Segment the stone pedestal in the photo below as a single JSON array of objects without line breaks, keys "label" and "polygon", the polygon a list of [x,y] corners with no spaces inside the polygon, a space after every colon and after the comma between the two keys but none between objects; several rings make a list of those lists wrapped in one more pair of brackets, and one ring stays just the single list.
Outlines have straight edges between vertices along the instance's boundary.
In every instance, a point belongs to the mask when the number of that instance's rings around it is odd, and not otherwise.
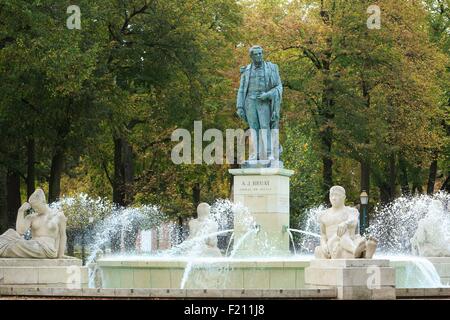
[{"label": "stone pedestal", "polygon": [[[253,217],[259,231],[248,235],[240,244],[240,246],[236,252],[236,256],[284,256],[289,254],[289,235],[287,231],[289,227],[289,184],[290,176],[294,174],[294,171],[280,168],[247,168],[245,169],[232,169],[228,171],[234,176],[234,188],[233,199],[234,203],[239,203],[248,208],[250,213]],[[242,222],[242,218],[239,214],[235,216],[234,226],[235,230],[234,235],[234,245],[236,246],[246,233],[248,224]]]},{"label": "stone pedestal", "polygon": [[311,261],[310,266],[305,269],[305,284],[310,288],[330,288],[335,287],[337,290],[338,299],[350,299],[354,300],[363,299],[363,300],[380,299],[384,300],[396,298],[395,291],[395,269],[389,266],[389,260],[355,259],[335,259],[327,260],[317,259]]},{"label": "stone pedestal", "polygon": [[73,289],[87,287],[88,283],[88,272],[87,267],[83,267],[81,260],[75,258],[59,259],[36,259],[14,258],[0,258],[0,285],[17,286],[61,287],[71,288]]}]

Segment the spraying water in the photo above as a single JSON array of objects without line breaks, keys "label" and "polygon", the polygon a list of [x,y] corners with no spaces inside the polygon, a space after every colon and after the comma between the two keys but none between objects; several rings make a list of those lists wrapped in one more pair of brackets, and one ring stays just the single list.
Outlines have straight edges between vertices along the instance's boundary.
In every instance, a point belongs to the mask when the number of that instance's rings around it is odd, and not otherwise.
[{"label": "spraying water", "polygon": [[180,287],[183,290],[189,278],[189,276],[195,263],[195,259],[200,256],[203,251],[203,240],[222,234],[228,233],[233,231],[233,229],[228,229],[230,230],[226,230],[195,237],[196,238],[184,241],[189,242],[190,246],[189,250],[187,252],[187,256],[189,259],[184,271]]},{"label": "spraying water", "polygon": [[[246,208],[240,205],[237,205],[228,200],[222,200],[222,199],[215,202],[211,208],[210,215],[218,224],[220,226],[224,227],[228,226],[232,223],[235,212],[239,212],[240,216],[241,228],[248,230],[236,243],[229,257],[231,259],[236,253],[243,243],[243,242],[254,230],[254,220]],[[190,248],[187,255],[189,260],[185,268],[180,286],[181,289],[184,289],[194,267],[202,267],[209,270],[212,274],[214,267],[211,260],[197,259],[197,258],[202,256],[204,239],[221,234],[233,232],[233,233],[228,242],[226,255],[232,242],[230,241],[234,239],[234,229],[229,229],[214,233],[197,235],[195,238],[187,240],[173,250],[179,250],[179,248],[189,246]]]},{"label": "spraying water", "polygon": [[302,230],[289,228],[288,230],[291,231],[306,235],[312,236],[313,237],[321,239],[319,238],[322,237],[318,234]]},{"label": "spraying water", "polygon": [[135,251],[137,234],[139,230],[157,228],[167,221],[167,217],[156,206],[148,205],[126,208],[114,205],[106,199],[99,198],[95,199],[89,197],[85,194],[81,194],[74,197],[63,197],[57,202],[52,203],[52,208],[63,210],[68,219],[68,228],[77,235],[82,237],[82,246],[86,245],[86,250],[89,254],[85,261],[85,265],[90,266],[89,275],[89,287],[95,286],[95,278],[98,270],[95,262],[105,251],[110,250],[119,251],[123,253]]},{"label": "spraying water", "polygon": [[[185,288],[194,270],[204,269],[203,278],[210,279],[215,274],[217,279],[226,279],[227,270],[227,261],[231,261],[249,237],[259,231],[252,216],[247,209],[228,200],[219,199],[211,207],[210,216],[219,226],[219,232],[201,234],[182,242],[183,235],[178,224],[170,221],[158,207],[152,205],[124,208],[118,207],[103,199],[92,199],[83,194],[76,197],[63,198],[51,206],[63,210],[69,219],[68,227],[81,233],[86,241],[89,254],[86,260],[86,265],[91,266],[89,282],[90,288],[96,285],[94,281],[97,275],[96,259],[103,253],[109,250],[122,253],[122,258],[126,255],[137,253],[136,241],[139,230],[155,230],[157,234],[166,236],[168,243],[167,249],[155,251],[152,256],[167,259],[182,257],[187,263],[179,286]],[[410,240],[417,229],[418,222],[425,217],[430,210],[430,202],[437,199],[444,204],[442,212],[438,213],[442,219],[444,228],[450,229],[450,222],[446,222],[449,216],[450,195],[443,193],[430,196],[419,196],[411,198],[399,198],[387,206],[375,208],[367,233],[379,240],[379,253],[390,254],[389,258],[393,264],[402,264],[402,280],[406,287],[441,287],[440,279],[433,265],[428,260],[408,256],[411,252]],[[295,252],[297,254],[293,233],[296,233],[301,253],[311,254],[319,243],[320,235],[320,228],[317,218],[319,213],[327,208],[322,205],[308,210],[304,216],[303,222],[298,229],[287,229]],[[206,239],[217,236],[226,238],[223,247],[225,258],[203,259],[200,250]],[[239,212],[239,234],[238,238],[232,227],[236,212]],[[258,246],[270,253],[270,243],[257,243]],[[222,265],[217,267],[218,260]],[[232,246],[231,254],[227,255]],[[201,276],[196,282],[202,280]]]},{"label": "spraying water", "polygon": [[296,254],[296,249],[294,240],[293,235],[291,231],[291,229],[286,230],[288,231],[289,237],[290,238],[294,253],[295,256]]},{"label": "spraying water", "polygon": [[432,288],[447,287],[446,285],[442,284],[441,279],[434,265],[428,260],[426,258],[402,255],[397,255],[393,256],[389,255],[377,255],[376,258],[383,259],[387,259],[390,261],[390,265],[396,269],[396,286],[399,288]]},{"label": "spraying water", "polygon": [[[411,254],[412,250],[411,241],[418,227],[419,221],[425,217],[432,210],[437,210],[432,206],[433,200],[437,200],[443,204],[439,212],[434,212],[439,218],[442,224],[449,226],[450,223],[446,222],[450,220],[449,206],[450,202],[450,194],[441,192],[434,195],[421,195],[413,197],[401,197],[386,206],[380,206],[375,209],[374,217],[370,223],[367,233],[374,237],[379,241],[377,251],[387,254],[401,254],[399,255]],[[440,237],[445,237],[445,234],[441,234]]]}]

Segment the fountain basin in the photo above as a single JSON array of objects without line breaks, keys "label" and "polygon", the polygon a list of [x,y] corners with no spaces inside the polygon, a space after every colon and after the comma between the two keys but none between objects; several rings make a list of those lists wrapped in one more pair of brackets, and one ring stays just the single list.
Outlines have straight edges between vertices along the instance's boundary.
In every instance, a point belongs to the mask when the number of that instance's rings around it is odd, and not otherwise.
[{"label": "fountain basin", "polygon": [[394,267],[396,271],[396,288],[433,288],[437,287],[448,286],[450,282],[450,257],[426,257],[400,256],[387,257],[390,261],[390,266]]},{"label": "fountain basin", "polygon": [[312,257],[304,257],[275,258],[265,259],[261,258],[249,259],[209,258],[199,259],[175,258],[135,257],[113,257],[99,259],[98,265],[102,273],[103,288],[169,288],[178,289],[182,287],[182,282],[185,277],[184,288],[189,289],[256,289],[298,289],[305,288],[304,275],[305,268],[309,266],[309,262]]},{"label": "fountain basin", "polygon": [[[185,257],[115,256],[99,259],[97,263],[101,271],[103,288],[127,288],[180,289],[185,278],[184,288],[190,289],[305,289],[305,268],[309,267],[312,256],[299,255],[295,256],[274,258],[198,258],[194,259]],[[440,287],[447,284],[450,278],[450,257],[438,257],[422,258],[407,256],[376,256],[375,258],[388,259],[391,267],[395,268],[395,288],[431,288]]]}]

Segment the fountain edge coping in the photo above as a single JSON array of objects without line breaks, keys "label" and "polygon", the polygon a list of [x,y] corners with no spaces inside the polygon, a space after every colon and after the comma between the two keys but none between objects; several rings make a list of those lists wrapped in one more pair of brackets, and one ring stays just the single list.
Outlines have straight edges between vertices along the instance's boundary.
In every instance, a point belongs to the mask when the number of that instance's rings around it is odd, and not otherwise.
[{"label": "fountain edge coping", "polygon": [[106,258],[102,258],[97,261],[98,266],[103,267],[121,267],[125,268],[129,267],[142,268],[180,268],[184,269],[189,262],[192,262],[197,265],[204,265],[224,267],[223,266],[234,268],[304,268],[309,266],[310,261],[306,260],[286,260],[282,261],[272,260],[262,261],[254,260],[241,260],[237,259],[233,260],[221,259],[215,260],[204,260],[200,259],[191,261],[189,260],[163,260],[165,259],[157,260],[119,260],[112,258],[110,259]]}]

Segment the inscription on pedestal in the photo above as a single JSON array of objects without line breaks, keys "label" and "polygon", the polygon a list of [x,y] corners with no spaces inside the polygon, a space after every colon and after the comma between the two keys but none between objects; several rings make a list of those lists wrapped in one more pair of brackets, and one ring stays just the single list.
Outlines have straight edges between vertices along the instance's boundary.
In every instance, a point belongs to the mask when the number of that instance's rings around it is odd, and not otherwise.
[{"label": "inscription on pedestal", "polygon": [[238,187],[238,192],[250,192],[248,191],[255,192],[259,192],[263,191],[265,192],[272,191],[272,188],[271,181],[267,179],[261,179],[256,180],[252,179],[247,179],[249,180],[243,180]]}]

